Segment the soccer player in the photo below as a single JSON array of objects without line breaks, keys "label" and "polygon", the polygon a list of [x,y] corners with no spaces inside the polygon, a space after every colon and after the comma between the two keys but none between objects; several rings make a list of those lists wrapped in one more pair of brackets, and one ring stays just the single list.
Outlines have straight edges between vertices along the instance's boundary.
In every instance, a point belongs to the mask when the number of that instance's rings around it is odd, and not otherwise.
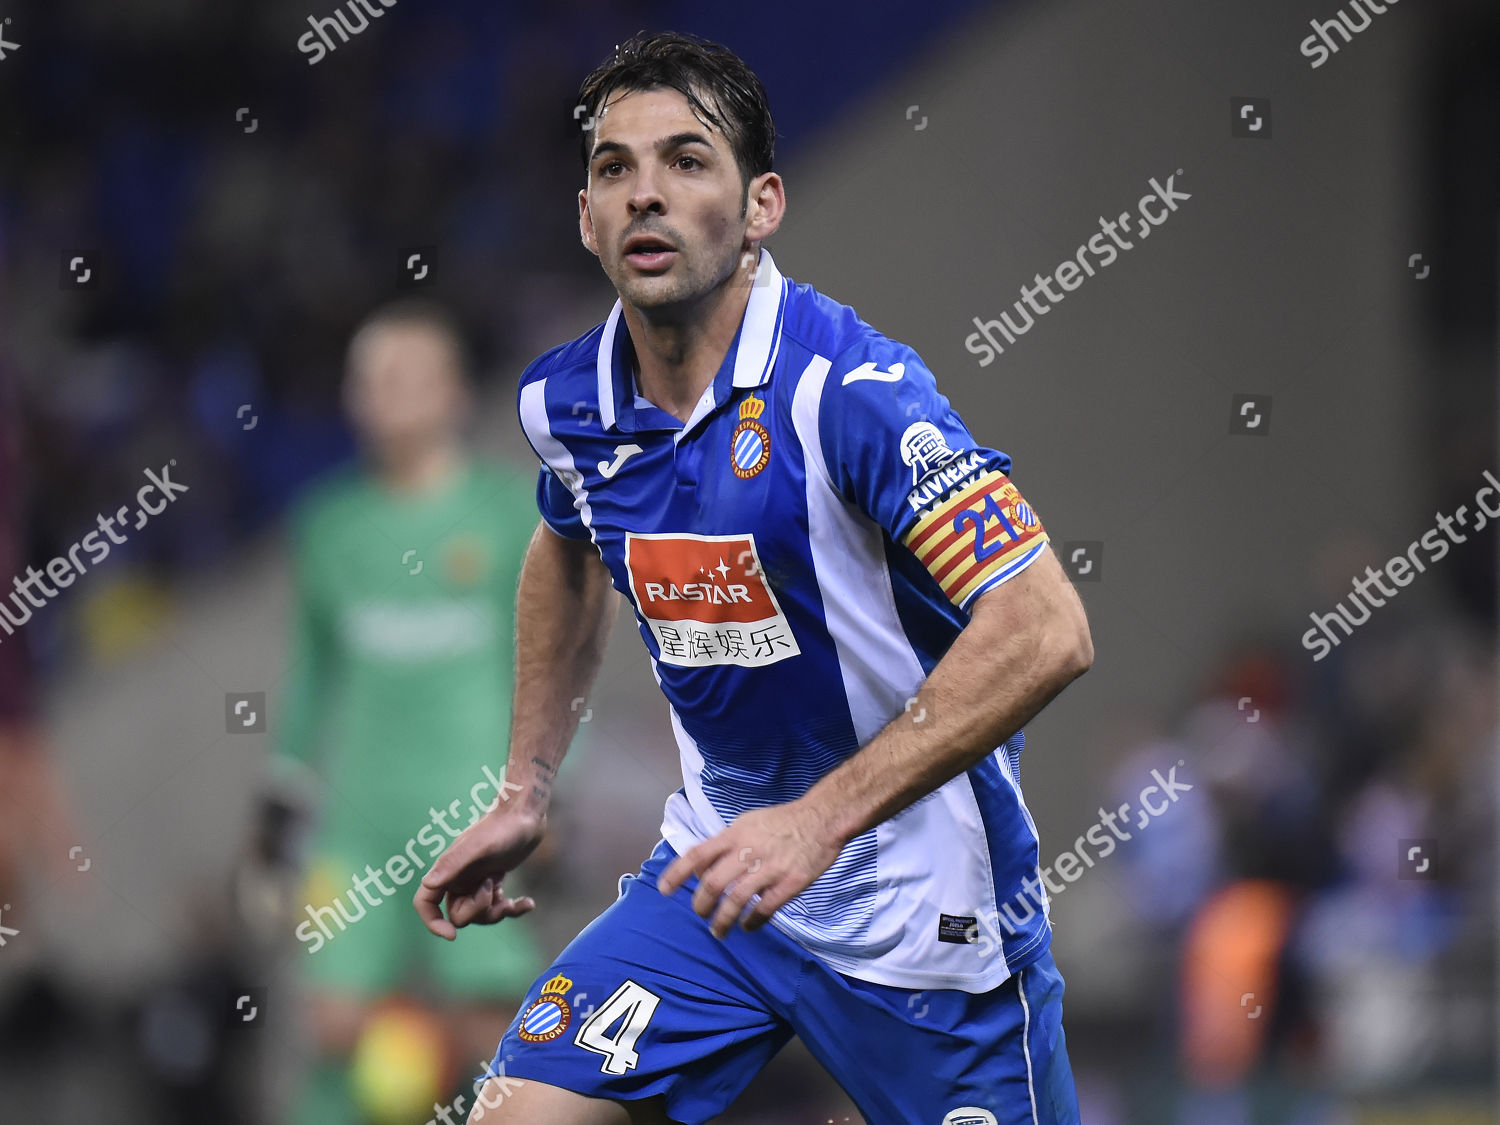
[{"label": "soccer player", "polygon": [[[410,297],[374,311],[350,340],[345,383],[346,406],[364,454],[363,465],[336,473],[301,502],[292,519],[296,589],[293,660],[275,741],[277,776],[284,792],[300,776],[323,801],[297,929],[312,990],[313,1035],[319,1052],[296,1119],[326,1124],[393,1112],[383,1088],[434,1089],[408,1108],[426,1118],[433,1102],[449,1093],[442,1071],[458,1079],[490,1050],[543,961],[528,925],[466,948],[431,942],[395,896],[487,805],[504,796],[479,767],[508,734],[514,597],[521,561],[536,520],[531,479],[474,461],[466,449],[462,430],[471,410],[460,331],[441,306]],[[409,1080],[392,1079],[388,1045],[403,1044]]]},{"label": "soccer player", "polygon": [[543,840],[554,777],[577,722],[569,703],[589,691],[618,590],[630,603],[669,707],[685,781],[667,800],[661,841],[611,905],[539,976],[500,1044],[470,1121],[588,1125],[710,1121],[795,1033],[876,1125],[1019,1125],[1078,1121],[1044,896],[1035,883],[1039,842],[1019,786],[1020,727],[1093,662],[1087,620],[1035,514],[1009,478],[1010,457],[972,438],[916,352],[876,331],[849,308],[784,276],[762,245],[784,217],[784,185],[772,168],[774,128],[760,81],[729,50],[688,36],[661,34],[634,38],[583,82],[585,186],[579,195],[580,233],[619,294],[608,320],[532,362],[519,381],[520,421],[542,464],[537,495],[542,516],[521,573],[517,681],[507,779],[525,791],[466,830],[424,877],[413,903],[436,936],[528,913],[536,902],[506,895],[502,881]]}]

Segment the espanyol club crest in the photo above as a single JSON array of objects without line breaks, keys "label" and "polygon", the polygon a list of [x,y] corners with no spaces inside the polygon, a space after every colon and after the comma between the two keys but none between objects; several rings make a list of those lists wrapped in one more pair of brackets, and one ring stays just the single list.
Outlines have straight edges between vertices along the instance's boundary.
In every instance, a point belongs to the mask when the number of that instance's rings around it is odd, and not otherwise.
[{"label": "espanyol club crest", "polygon": [[1011,510],[1013,522],[1029,529],[1037,525],[1038,520],[1034,512],[1027,503],[1018,499],[1013,506]]},{"label": "espanyol club crest", "polygon": [[1000,490],[998,506],[1003,515],[1003,523],[1008,522],[1014,537],[1038,526],[1039,520],[1034,511],[1023,499],[1015,485],[1007,479]]},{"label": "espanyol club crest", "polygon": [[765,402],[751,394],[740,404],[739,411],[740,420],[731,435],[731,458],[733,471],[740,479],[749,479],[763,470],[769,461],[770,451],[770,433],[758,420],[765,408]]},{"label": "espanyol club crest", "polygon": [[563,1034],[568,1028],[571,1017],[571,1011],[565,995],[574,983],[570,979],[559,974],[546,982],[538,999],[530,1005],[521,1019],[518,1034],[522,1040],[534,1043],[550,1042]]}]

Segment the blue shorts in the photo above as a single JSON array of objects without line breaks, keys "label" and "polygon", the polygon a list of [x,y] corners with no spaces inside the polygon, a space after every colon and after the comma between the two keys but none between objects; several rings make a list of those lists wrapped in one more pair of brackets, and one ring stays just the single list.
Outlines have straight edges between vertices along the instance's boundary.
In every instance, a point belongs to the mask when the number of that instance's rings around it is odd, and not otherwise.
[{"label": "blue shorts", "polygon": [[989,993],[904,989],[869,983],[838,974],[771,925],[751,933],[737,928],[718,941],[690,906],[695,877],[668,899],[656,889],[656,879],[677,854],[663,840],[636,875],[622,877],[620,898],[573,940],[529,991],[490,1065],[493,1074],[538,1081],[597,1098],[626,1101],[664,1095],[668,1114],[683,1125],[701,1125],[723,1112],[794,1033],[840,1084],[872,1125],[1077,1125],[1079,1114],[1061,1020],[1064,983],[1047,949]]}]

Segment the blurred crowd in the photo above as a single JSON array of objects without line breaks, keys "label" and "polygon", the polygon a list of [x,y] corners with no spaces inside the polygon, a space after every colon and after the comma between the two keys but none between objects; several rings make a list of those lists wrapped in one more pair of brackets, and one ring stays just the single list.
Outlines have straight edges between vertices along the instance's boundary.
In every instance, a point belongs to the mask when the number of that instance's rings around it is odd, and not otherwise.
[{"label": "blurred crowd", "polygon": [[[401,5],[383,17],[386,31],[339,55],[337,78],[284,58],[303,12],[291,4],[148,5],[153,11],[102,4],[36,5],[25,14],[23,47],[6,61],[0,107],[6,166],[0,197],[0,378],[13,385],[29,501],[24,505],[32,555],[46,559],[132,495],[142,466],[178,458],[192,492],[171,522],[124,548],[137,580],[176,576],[214,564],[277,515],[306,481],[353,452],[336,394],[344,347],[359,318],[410,283],[440,297],[458,312],[484,374],[546,334],[562,294],[597,275],[585,253],[556,254],[576,225],[577,132],[566,111],[578,80],[609,47],[580,29],[595,25],[588,0],[507,10],[472,0],[435,7]],[[109,653],[128,643],[107,608],[85,618],[79,645]],[[108,591],[143,613],[155,603],[150,581]],[[37,644],[47,660],[69,641],[40,621]]]},{"label": "blurred crowd", "polygon": [[[1107,873],[1111,893],[1070,914],[1074,927],[1098,926],[1075,944],[1065,968],[1087,958],[1112,982],[1075,1017],[1069,1032],[1111,1066],[1087,1121],[1145,1120],[1242,1125],[1257,1121],[1352,1125],[1377,1108],[1393,1113],[1433,1091],[1468,1091],[1479,1105],[1489,1098],[1496,1050],[1496,812],[1500,783],[1500,717],[1493,629],[1483,615],[1445,592],[1420,609],[1392,606],[1363,634],[1319,664],[1259,626],[1246,641],[1228,644],[1194,699],[1159,722],[1122,723],[1112,796],[1132,800],[1151,771],[1182,762],[1181,777],[1196,789],[1120,848],[1119,866]],[[1454,1109],[1411,1119],[1456,1124],[1480,1119]]]}]

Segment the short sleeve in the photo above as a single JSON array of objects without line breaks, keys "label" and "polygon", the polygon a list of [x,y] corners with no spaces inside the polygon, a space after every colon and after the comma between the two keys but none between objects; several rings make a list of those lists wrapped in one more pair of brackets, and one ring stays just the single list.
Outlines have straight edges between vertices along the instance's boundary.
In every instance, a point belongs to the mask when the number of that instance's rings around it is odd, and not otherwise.
[{"label": "short sleeve", "polygon": [[1004,452],[979,444],[939,390],[932,374],[913,349],[883,337],[870,337],[842,353],[829,369],[819,405],[819,441],[829,479],[836,492],[885,529],[890,538],[912,552],[954,604],[966,611],[979,594],[1013,577],[1038,557],[1048,540],[1040,520],[1009,477],[1011,458]]},{"label": "short sleeve", "polygon": [[546,463],[541,463],[536,489],[537,507],[543,519],[554,532],[563,537],[586,540],[590,538],[588,530],[575,506],[573,494]]}]

